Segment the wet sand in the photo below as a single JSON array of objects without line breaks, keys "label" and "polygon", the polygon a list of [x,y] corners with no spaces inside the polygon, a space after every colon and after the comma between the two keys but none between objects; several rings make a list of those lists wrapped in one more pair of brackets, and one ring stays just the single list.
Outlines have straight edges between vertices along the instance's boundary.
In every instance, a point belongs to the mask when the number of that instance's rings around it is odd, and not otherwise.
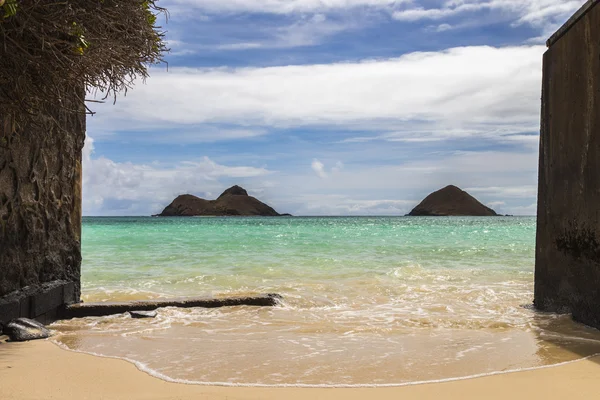
[{"label": "wet sand", "polygon": [[7,400],[50,399],[232,399],[344,399],[348,400],[370,398],[381,399],[500,399],[504,400],[535,399],[548,400],[570,398],[582,399],[595,398],[600,389],[600,356],[555,367],[448,382],[388,388],[333,389],[279,388],[216,387],[169,383],[153,377],[137,369],[134,365],[122,360],[103,358],[63,350],[47,340],[27,343],[0,343],[0,398]]}]

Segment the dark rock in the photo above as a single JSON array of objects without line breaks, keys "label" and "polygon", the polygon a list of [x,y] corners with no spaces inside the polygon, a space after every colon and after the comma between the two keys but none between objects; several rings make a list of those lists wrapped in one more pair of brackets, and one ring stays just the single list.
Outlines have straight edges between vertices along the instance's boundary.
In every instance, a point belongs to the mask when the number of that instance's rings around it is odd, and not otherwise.
[{"label": "dark rock", "polygon": [[10,340],[18,342],[49,338],[50,336],[50,331],[42,324],[36,321],[24,318],[19,318],[9,322],[8,324],[3,327],[3,333],[8,336]]},{"label": "dark rock", "polygon": [[251,306],[270,307],[278,305],[282,297],[277,294],[267,294],[263,295],[240,297],[212,298],[190,298],[168,299],[121,302],[79,303],[66,306],[63,315],[64,319],[102,316],[127,313],[135,310],[142,311],[153,311],[159,308],[169,307],[188,308],[193,308],[197,307],[206,308],[213,308],[239,306]]},{"label": "dark rock", "polygon": [[154,318],[158,315],[156,311],[130,311],[129,313],[132,319],[133,318],[137,319],[146,318]]},{"label": "dark rock", "polygon": [[215,200],[207,200],[188,194],[178,196],[171,204],[167,206],[159,216],[280,216],[274,209],[248,194],[246,190],[236,185],[226,190]]},{"label": "dark rock", "polygon": [[246,190],[241,187],[237,185],[234,185],[234,186],[226,190],[220,195],[218,199],[222,198],[226,196],[233,196],[231,195],[240,196],[248,196],[248,194]]},{"label": "dark rock", "polygon": [[279,294],[274,293],[270,293],[266,296],[271,299],[272,299],[273,303],[273,305],[279,305],[283,299],[283,296]]},{"label": "dark rock", "polygon": [[451,185],[429,195],[416,207],[407,215],[414,216],[497,216],[495,211],[487,207],[466,192],[455,186]]}]

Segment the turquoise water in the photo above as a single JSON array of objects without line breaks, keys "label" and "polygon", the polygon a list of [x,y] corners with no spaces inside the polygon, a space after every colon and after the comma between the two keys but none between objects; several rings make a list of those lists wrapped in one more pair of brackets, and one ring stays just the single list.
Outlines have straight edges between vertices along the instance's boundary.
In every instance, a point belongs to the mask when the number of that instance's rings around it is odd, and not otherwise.
[{"label": "turquoise water", "polygon": [[124,315],[56,323],[57,343],[75,350],[128,359],[146,371],[166,379],[198,383],[265,385],[383,385],[449,378],[548,365],[600,352],[596,332],[574,324],[566,317],[537,314],[528,306],[532,303],[535,238],[535,218],[522,217],[474,218],[349,217],[321,218],[85,218],[83,228],[83,297],[86,302],[182,296],[278,293],[285,297],[281,305],[274,308],[235,307],[228,309],[163,309],[155,320],[133,320]]},{"label": "turquoise water", "polygon": [[131,293],[142,292],[149,295],[188,295],[228,293],[234,291],[262,291],[285,290],[292,284],[370,277],[374,278],[401,273],[403,269],[415,268],[434,273],[467,273],[484,275],[483,279],[513,276],[526,282],[533,279],[535,236],[535,218],[357,218],[85,218],[83,228],[83,278],[84,294],[97,298],[103,296],[114,298]]}]

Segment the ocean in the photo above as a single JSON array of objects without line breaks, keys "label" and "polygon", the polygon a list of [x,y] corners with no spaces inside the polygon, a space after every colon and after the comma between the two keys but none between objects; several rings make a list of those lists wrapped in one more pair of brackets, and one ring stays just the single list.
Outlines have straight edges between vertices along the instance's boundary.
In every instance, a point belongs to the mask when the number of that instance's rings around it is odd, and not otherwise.
[{"label": "ocean", "polygon": [[572,322],[569,316],[539,313],[532,309],[535,241],[535,217],[407,217],[153,218],[148,217],[84,218],[82,237],[82,297],[85,302],[197,296],[219,296],[279,293],[284,299],[274,308],[238,307],[215,309],[160,309],[156,319],[133,320],[126,315],[60,321],[52,325],[56,344],[71,350],[128,360],[146,372],[166,380],[202,384],[265,386],[387,386],[460,378],[554,365],[600,353],[600,332]]}]

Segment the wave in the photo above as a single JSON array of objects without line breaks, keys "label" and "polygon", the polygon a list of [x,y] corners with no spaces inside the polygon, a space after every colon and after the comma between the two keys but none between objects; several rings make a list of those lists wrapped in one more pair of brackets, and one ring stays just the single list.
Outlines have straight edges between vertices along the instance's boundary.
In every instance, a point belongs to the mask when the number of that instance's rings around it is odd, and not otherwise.
[{"label": "wave", "polygon": [[591,355],[568,361],[548,365],[489,372],[464,376],[430,380],[426,380],[392,383],[362,384],[336,384],[334,383],[320,384],[283,383],[275,384],[251,383],[213,382],[209,382],[172,378],[151,368],[147,364],[125,357],[109,356],[93,352],[86,351],[74,350],[63,344],[54,340],[49,341],[62,349],[71,352],[90,355],[103,358],[122,360],[135,365],[137,369],[149,375],[167,382],[181,384],[205,386],[236,387],[281,388],[376,388],[397,387],[412,386],[429,384],[455,382],[492,376],[547,369],[559,367],[591,359],[596,357],[600,357],[600,353],[596,353]]}]

